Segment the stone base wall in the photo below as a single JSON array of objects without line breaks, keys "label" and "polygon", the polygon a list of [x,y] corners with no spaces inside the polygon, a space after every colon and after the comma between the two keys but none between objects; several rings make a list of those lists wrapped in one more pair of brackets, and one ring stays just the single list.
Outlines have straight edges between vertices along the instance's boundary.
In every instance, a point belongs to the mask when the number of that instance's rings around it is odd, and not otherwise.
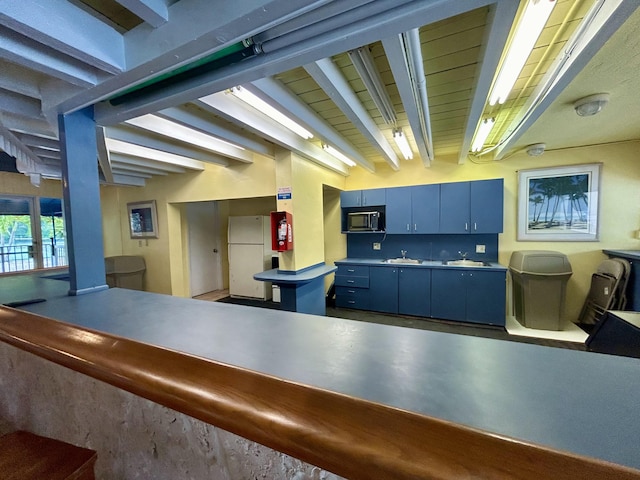
[{"label": "stone base wall", "polygon": [[8,345],[0,342],[0,434],[20,429],[95,450],[98,454],[95,470],[97,480],[161,479],[226,480],[282,479],[301,480],[341,480],[338,476],[284,454],[195,419]]}]

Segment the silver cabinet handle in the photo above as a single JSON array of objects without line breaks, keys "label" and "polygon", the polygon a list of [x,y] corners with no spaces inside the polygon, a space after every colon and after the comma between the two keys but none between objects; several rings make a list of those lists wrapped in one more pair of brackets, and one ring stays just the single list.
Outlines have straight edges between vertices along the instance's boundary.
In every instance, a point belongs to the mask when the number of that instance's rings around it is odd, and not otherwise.
[{"label": "silver cabinet handle", "polygon": [[352,293],[352,294],[356,292],[353,290],[349,290],[346,292],[351,293]]},{"label": "silver cabinet handle", "polygon": [[355,280],[347,280],[347,283],[355,283]]},{"label": "silver cabinet handle", "polygon": [[349,300],[348,303],[351,304],[355,304],[356,302],[352,300]]},{"label": "silver cabinet handle", "polygon": [[410,232],[410,224],[407,224],[407,231]]},{"label": "silver cabinet handle", "polygon": [[474,231],[477,231],[477,224],[478,223],[474,222]]},{"label": "silver cabinet handle", "polygon": [[417,224],[414,224],[414,231],[417,231]]},{"label": "silver cabinet handle", "polygon": [[355,272],[355,270],[353,269],[349,269],[346,271],[351,272]]},{"label": "silver cabinet handle", "polygon": [[465,231],[468,231],[468,224],[469,223],[465,222]]}]

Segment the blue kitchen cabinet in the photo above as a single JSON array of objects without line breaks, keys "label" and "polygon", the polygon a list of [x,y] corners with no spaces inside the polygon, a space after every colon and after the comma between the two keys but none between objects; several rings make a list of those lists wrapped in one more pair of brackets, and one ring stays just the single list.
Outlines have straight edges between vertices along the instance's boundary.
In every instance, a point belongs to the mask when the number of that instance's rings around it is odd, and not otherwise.
[{"label": "blue kitchen cabinet", "polygon": [[342,208],[362,207],[371,206],[384,206],[386,202],[386,189],[382,188],[383,189],[372,189],[348,191],[341,192],[340,196]]},{"label": "blue kitchen cabinet", "polygon": [[506,313],[505,309],[506,293],[506,271],[483,271],[475,269],[434,269],[432,273],[431,296],[431,316],[435,318],[504,326]]},{"label": "blue kitchen cabinet", "polygon": [[440,319],[465,321],[466,317],[466,281],[463,271],[457,269],[443,270],[434,269],[432,272],[431,285],[431,317]]},{"label": "blue kitchen cabinet", "polygon": [[466,303],[467,305],[467,321],[477,323],[505,326],[506,315],[506,273],[495,271],[473,271],[467,278]]},{"label": "blue kitchen cabinet", "polygon": [[419,268],[400,267],[398,278],[398,313],[402,314],[429,317],[431,313],[430,299],[431,291],[431,269]]},{"label": "blue kitchen cabinet", "polygon": [[338,269],[335,276],[336,294],[336,306],[348,308],[362,309],[366,310],[370,308],[369,301],[369,266],[357,265],[338,265]]},{"label": "blue kitchen cabinet", "polygon": [[370,309],[374,311],[388,313],[398,313],[398,268],[394,267],[370,267],[369,272],[369,299]]},{"label": "blue kitchen cabinet", "polygon": [[440,184],[406,187],[389,188],[386,192],[386,232],[392,234],[426,234],[439,232],[440,200]]},{"label": "blue kitchen cabinet", "polygon": [[503,229],[503,204],[504,194],[503,179],[494,179],[477,181],[440,184],[440,212],[439,233],[447,234],[468,233],[501,233]]}]

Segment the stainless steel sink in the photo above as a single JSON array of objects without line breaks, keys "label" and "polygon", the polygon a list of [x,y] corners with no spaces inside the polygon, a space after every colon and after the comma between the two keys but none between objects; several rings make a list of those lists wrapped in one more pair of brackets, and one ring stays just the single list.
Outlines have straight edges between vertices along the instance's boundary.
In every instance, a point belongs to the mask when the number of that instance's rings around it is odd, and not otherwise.
[{"label": "stainless steel sink", "polygon": [[485,262],[481,261],[475,261],[467,259],[462,259],[458,260],[454,260],[442,262],[446,265],[455,266],[489,266],[489,264]]},{"label": "stainless steel sink", "polygon": [[391,259],[387,259],[383,261],[384,263],[397,264],[421,264],[422,260],[407,258],[395,258]]}]

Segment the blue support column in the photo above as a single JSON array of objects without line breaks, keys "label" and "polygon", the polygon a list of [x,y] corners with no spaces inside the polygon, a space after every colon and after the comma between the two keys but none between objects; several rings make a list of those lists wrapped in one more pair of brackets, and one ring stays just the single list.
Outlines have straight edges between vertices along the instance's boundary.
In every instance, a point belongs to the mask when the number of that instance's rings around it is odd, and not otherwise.
[{"label": "blue support column", "polygon": [[95,122],[93,118],[93,106],[73,113],[59,116],[58,120],[62,157],[62,174],[67,247],[69,255],[70,289],[69,295],[79,295],[107,289],[104,261],[97,153]]}]

